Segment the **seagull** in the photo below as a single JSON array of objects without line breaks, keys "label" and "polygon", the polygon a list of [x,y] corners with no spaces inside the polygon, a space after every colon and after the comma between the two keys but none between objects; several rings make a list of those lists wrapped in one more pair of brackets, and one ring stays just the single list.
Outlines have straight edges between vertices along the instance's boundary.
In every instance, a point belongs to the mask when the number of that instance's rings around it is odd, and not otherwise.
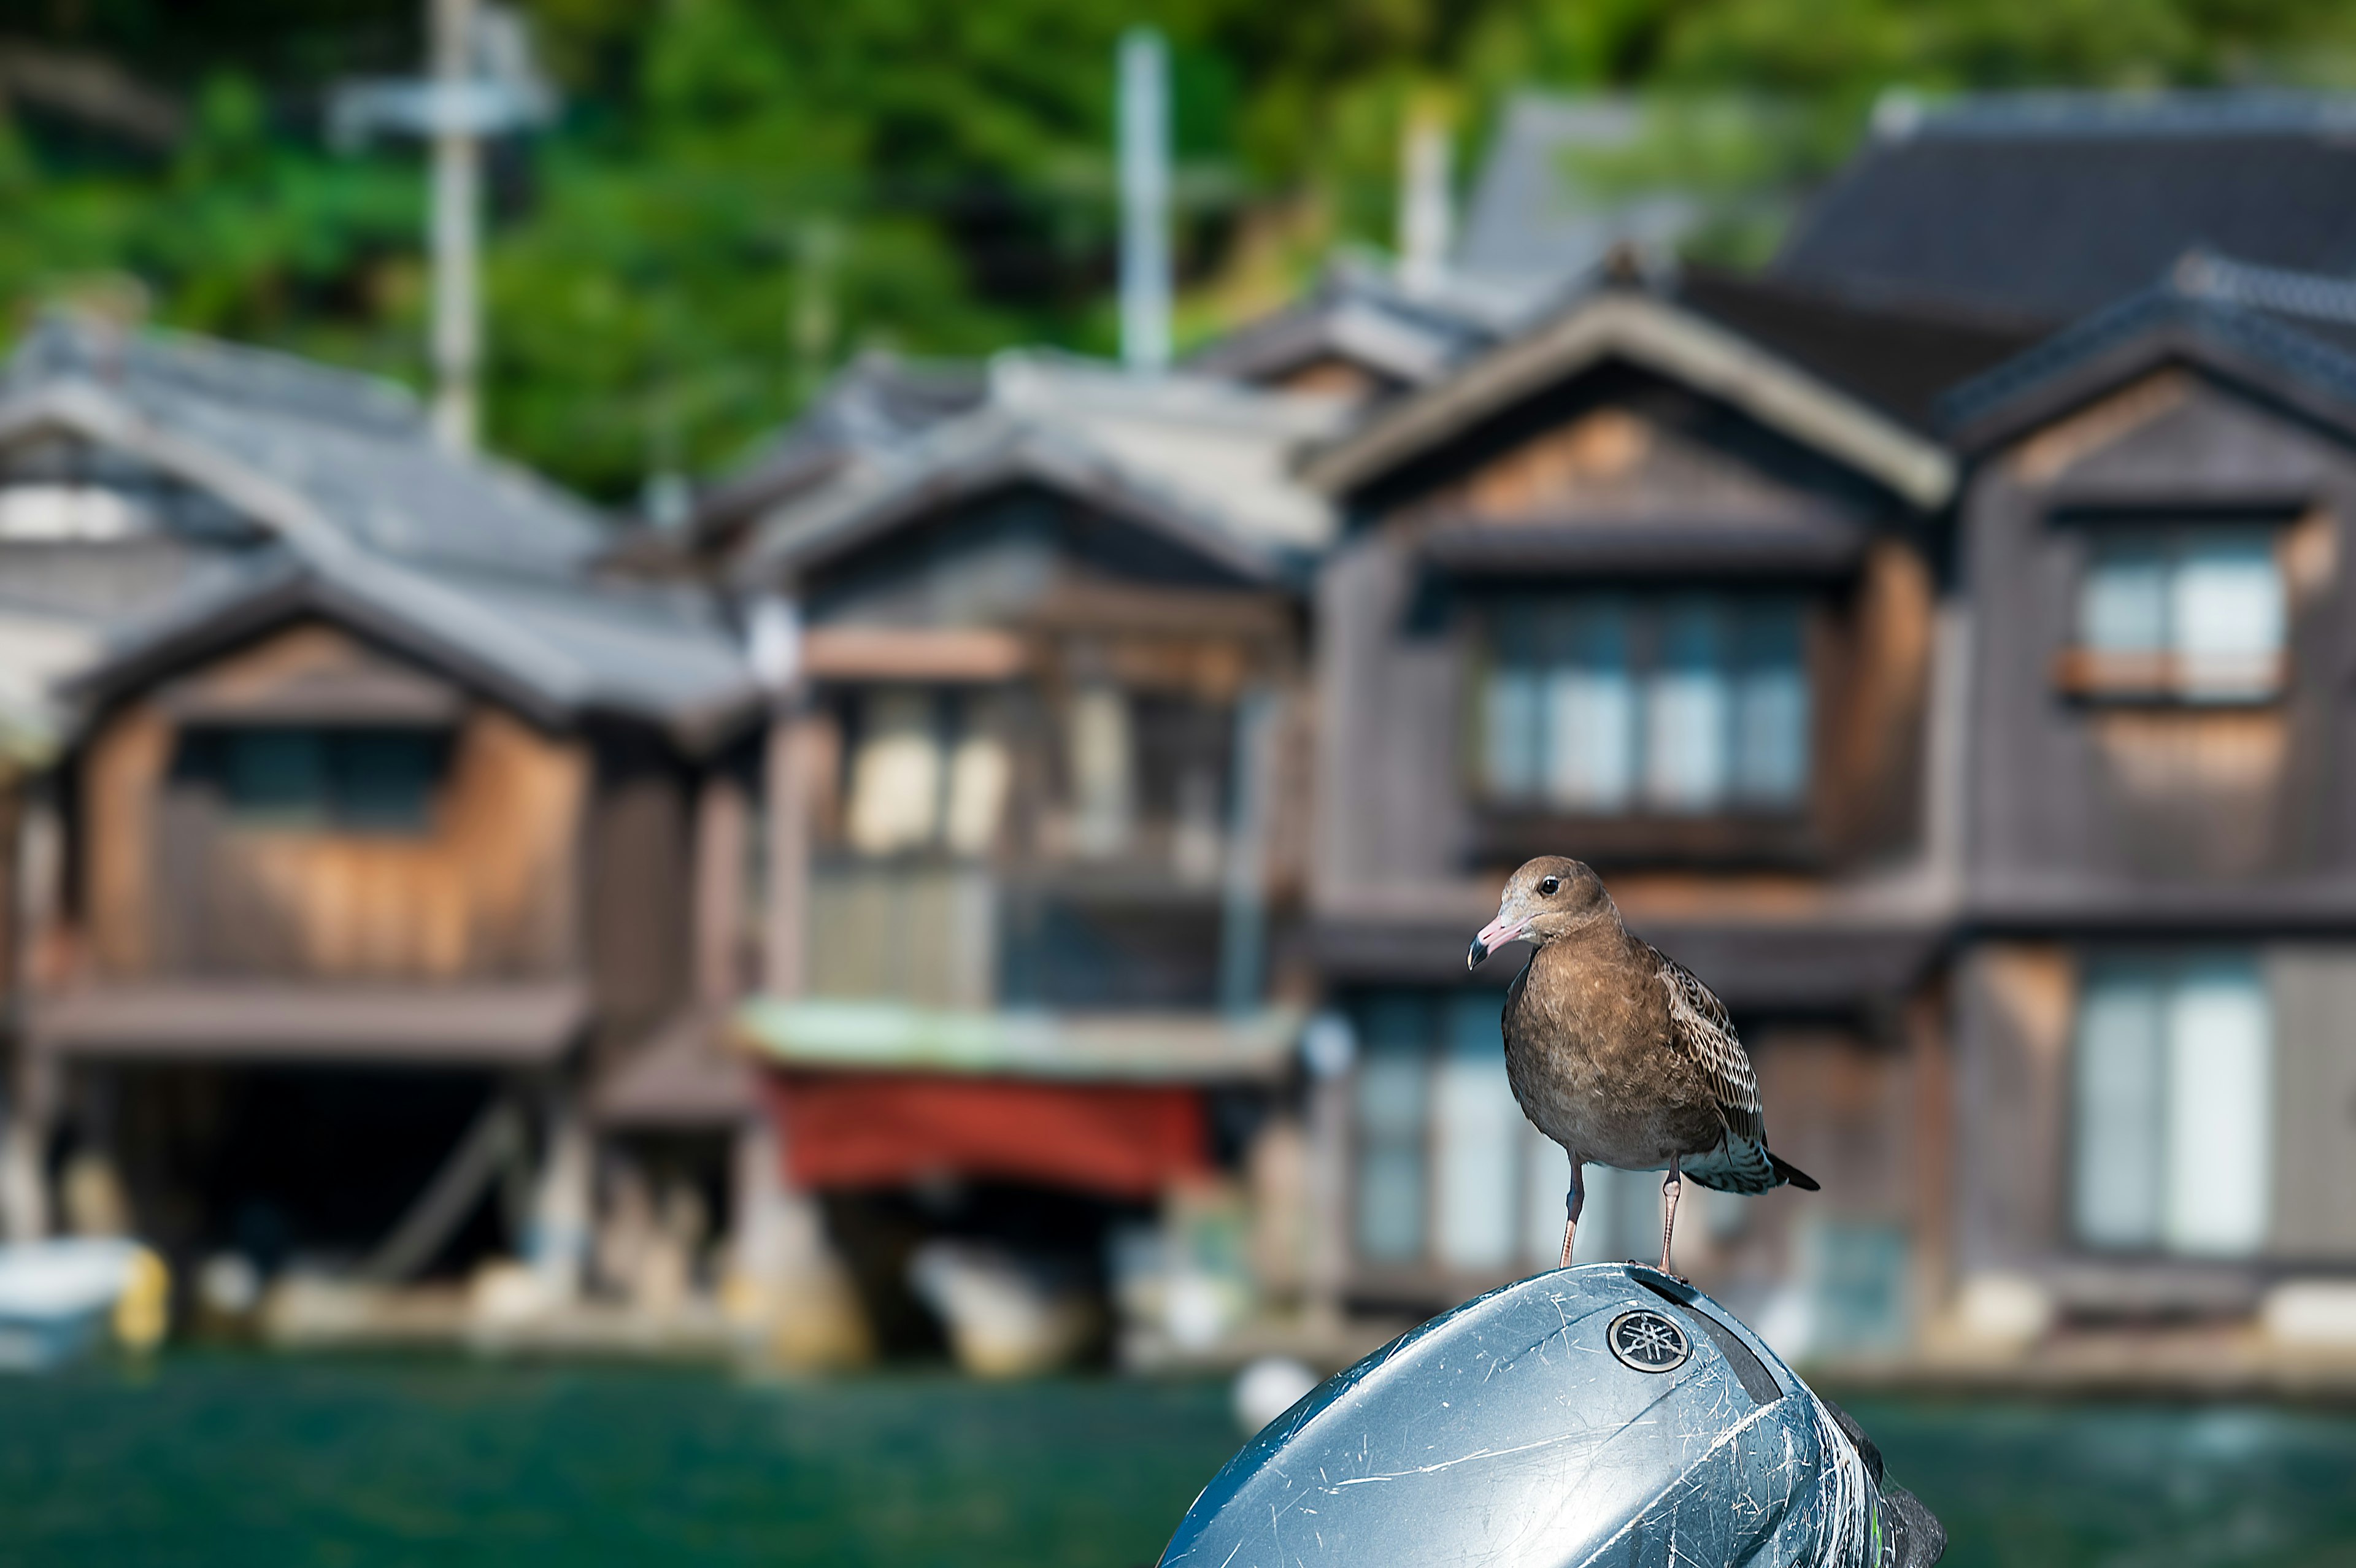
[{"label": "seagull", "polygon": [[1583,1199],[1582,1162],[1631,1170],[1665,1169],[1662,1273],[1671,1274],[1671,1244],[1682,1175],[1719,1190],[1755,1195],[1786,1183],[1813,1192],[1820,1184],[1768,1150],[1755,1072],[1723,1003],[1684,966],[1629,932],[1597,872],[1576,859],[1542,856],[1526,862],[1507,881],[1496,918],[1473,938],[1466,959],[1469,971],[1506,943],[1526,940],[1535,950],[1508,989],[1501,1024],[1509,1083],[1526,1116],[1569,1154],[1570,1171],[1560,1264],[1568,1267]]}]

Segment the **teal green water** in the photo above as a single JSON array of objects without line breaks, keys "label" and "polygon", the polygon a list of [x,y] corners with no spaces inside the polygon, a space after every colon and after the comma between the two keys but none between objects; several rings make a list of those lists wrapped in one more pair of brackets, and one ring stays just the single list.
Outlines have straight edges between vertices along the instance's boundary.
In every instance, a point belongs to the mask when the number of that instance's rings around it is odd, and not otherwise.
[{"label": "teal green water", "polygon": [[[182,1355],[139,1373],[93,1369],[56,1379],[0,1381],[0,1564],[177,1564],[815,1563],[912,1568],[1150,1563],[1187,1502],[1236,1445],[1221,1384],[1076,1380],[996,1386],[917,1374],[812,1384],[766,1384],[690,1371]],[[2356,1416],[2230,1407],[2041,1406],[1871,1401],[1855,1407],[1892,1465],[1951,1525],[1954,1568],[2356,1564]]]}]

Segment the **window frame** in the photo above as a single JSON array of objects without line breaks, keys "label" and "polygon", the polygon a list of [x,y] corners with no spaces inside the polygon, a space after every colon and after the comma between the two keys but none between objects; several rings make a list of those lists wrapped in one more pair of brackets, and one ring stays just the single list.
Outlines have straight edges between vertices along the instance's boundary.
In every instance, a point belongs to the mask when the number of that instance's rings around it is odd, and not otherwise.
[{"label": "window frame", "polygon": [[[1823,852],[1815,818],[1825,775],[1829,676],[1825,634],[1828,608],[1824,592],[1791,583],[1708,582],[1666,584],[1644,580],[1556,583],[1471,595],[1465,620],[1470,640],[1460,761],[1461,787],[1472,808],[1473,853],[1481,859],[1515,858],[1575,838],[1589,859],[1667,863],[1748,863],[1804,869],[1820,862]],[[1665,609],[1679,601],[1706,601],[1724,619],[1728,611],[1771,603],[1788,604],[1796,612],[1799,672],[1804,705],[1799,787],[1787,798],[1764,803],[1745,797],[1730,780],[1717,802],[1697,811],[1665,808],[1651,797],[1644,785],[1644,685],[1662,665],[1656,649]],[[1523,798],[1499,795],[1489,785],[1487,709],[1491,680],[1500,667],[1498,622],[1513,604],[1612,600],[1627,604],[1641,626],[1628,672],[1640,712],[1633,722],[1633,774],[1624,805],[1608,809],[1567,808],[1538,795]],[[1719,668],[1732,675],[1737,661],[1722,656]],[[1731,706],[1725,723],[1740,722]]]},{"label": "window frame", "polygon": [[[2296,672],[2292,570],[2285,556],[2290,535],[2307,507],[2272,505],[2190,507],[2109,506],[2067,507],[2052,513],[2048,523],[2067,539],[2072,552],[2065,627],[2051,665],[2050,682],[2063,699],[2084,706],[2209,709],[2264,708],[2286,699]],[[2171,613],[2175,577],[2194,538],[2246,531],[2265,539],[2280,598],[2280,635],[2270,676],[2244,686],[2202,686],[2196,668],[2178,647],[2172,627],[2150,651],[2094,648],[2087,635],[2086,600],[2104,550],[2135,538],[2156,543],[2166,568],[2160,590],[2163,613]]]},{"label": "window frame", "polygon": [[[173,777],[204,789],[226,827],[233,832],[400,839],[426,839],[437,831],[443,793],[448,783],[459,741],[455,727],[442,723],[233,722],[204,721],[185,724],[179,734],[172,766]],[[236,746],[267,737],[308,741],[317,747],[316,798],[276,808],[239,803],[231,775],[237,765]],[[354,758],[339,754],[390,737],[422,743],[419,759],[423,763],[414,813],[355,810],[347,771]]]},{"label": "window frame", "polygon": [[[2277,1100],[2283,1036],[2275,989],[2262,946],[2173,948],[2107,948],[2083,953],[2077,959],[2065,1061],[2063,1148],[2059,1192],[2060,1232],[2070,1250],[2085,1257],[2117,1263],[2248,1266],[2267,1257],[2280,1212],[2274,1179],[2282,1132]],[[2258,1234],[2244,1247],[2214,1250],[2186,1246],[2171,1232],[2184,1221],[2172,1212],[2169,1179],[2179,1157],[2174,1141],[2179,1062],[2173,1058],[2173,1010],[2207,974],[2246,971],[2262,1012],[2256,1093],[2262,1125]],[[2143,1130],[2153,1144],[2158,1188],[2150,1196],[2149,1236],[2132,1240],[2101,1240],[2088,1234],[2084,1211],[2088,1133],[2087,1002],[2099,986],[2123,981],[2147,989],[2157,1008],[2152,1022],[2157,1081],[2148,1086],[2153,1125]]]}]

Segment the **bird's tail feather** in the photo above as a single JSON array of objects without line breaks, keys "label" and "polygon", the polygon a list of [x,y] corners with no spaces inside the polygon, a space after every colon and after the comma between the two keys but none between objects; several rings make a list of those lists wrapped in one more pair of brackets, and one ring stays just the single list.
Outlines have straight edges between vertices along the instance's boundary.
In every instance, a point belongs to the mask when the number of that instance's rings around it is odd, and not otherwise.
[{"label": "bird's tail feather", "polygon": [[1774,1174],[1784,1182],[1804,1190],[1814,1191],[1821,1190],[1820,1184],[1812,1177],[1771,1152],[1768,1157]]}]

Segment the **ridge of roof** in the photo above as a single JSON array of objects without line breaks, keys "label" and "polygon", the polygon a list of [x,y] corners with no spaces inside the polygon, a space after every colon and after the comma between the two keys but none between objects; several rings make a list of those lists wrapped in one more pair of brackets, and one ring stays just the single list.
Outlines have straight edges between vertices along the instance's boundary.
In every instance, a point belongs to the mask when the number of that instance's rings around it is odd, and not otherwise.
[{"label": "ridge of roof", "polygon": [[1304,483],[1335,496],[1358,489],[1526,395],[1613,355],[1623,356],[1740,408],[1762,422],[1839,457],[1918,506],[1936,506],[1953,486],[1953,463],[1936,444],[1806,369],[1690,309],[1656,296],[1648,287],[1605,283],[1565,307],[1550,322],[1474,359],[1445,380],[1378,411],[1347,436],[1311,456],[1301,470]]},{"label": "ridge of roof", "polygon": [[1943,100],[1927,98],[1902,88],[1885,92],[1873,109],[1871,125],[1876,140],[1891,143],[1930,138],[2030,140],[2070,137],[2201,137],[2343,134],[2356,128],[2356,94],[2283,89],[2229,88],[2135,91],[2042,89],[1976,92]]},{"label": "ridge of roof", "polygon": [[2275,315],[2336,323],[2356,323],[2356,279],[2252,263],[2198,249],[2187,253],[2171,272],[2169,282],[2182,294],[2250,307]]},{"label": "ridge of roof", "polygon": [[124,327],[91,314],[52,308],[41,314],[0,372],[0,398],[13,394],[24,384],[73,376],[117,386],[134,382],[311,421],[340,424],[382,435],[424,435],[427,427],[423,410],[411,391],[388,379],[322,364],[281,351],[155,326]]},{"label": "ridge of roof", "polygon": [[1340,400],[1269,392],[1183,372],[1147,376],[1074,357],[1024,350],[992,359],[991,400],[969,413],[934,426],[900,449],[861,453],[837,475],[776,516],[738,569],[739,580],[750,581],[855,543],[951,495],[970,493],[1025,477],[1088,496],[1252,579],[1267,581],[1287,572],[1290,557],[1323,544],[1327,519],[1322,501],[1291,484],[1287,463],[1291,444],[1333,433],[1349,414]]},{"label": "ridge of roof", "polygon": [[157,467],[215,491],[267,528],[310,547],[331,536],[410,560],[441,559],[482,567],[565,575],[578,571],[605,543],[603,524],[586,505],[533,473],[484,454],[454,454],[435,442],[412,399],[388,383],[271,351],[148,328],[132,332],[53,312],[28,335],[0,374],[0,430],[54,424],[126,448]]},{"label": "ridge of roof", "polygon": [[2270,368],[2298,387],[2321,397],[2351,427],[2356,427],[2356,357],[2282,318],[2289,313],[2259,306],[2249,295],[2273,292],[2303,276],[2276,269],[2253,269],[2193,251],[2156,284],[2059,332],[2029,350],[1953,389],[1938,404],[1938,422],[1962,446],[1979,449],[2001,440],[2021,421],[2005,416],[2039,401],[2039,393],[2056,390],[2075,372],[2145,337],[2168,355],[2202,357],[2204,349]]},{"label": "ridge of roof", "polygon": [[838,371],[801,413],[697,495],[689,530],[701,536],[727,530],[827,478],[860,453],[902,446],[947,419],[969,411],[989,395],[990,375],[986,360],[916,360],[879,349],[862,352]]},{"label": "ridge of roof", "polygon": [[1460,274],[1443,273],[1432,288],[1409,289],[1376,266],[1347,259],[1332,264],[1307,295],[1234,329],[1194,352],[1184,363],[1189,371],[1248,381],[1325,352],[1345,355],[1412,386],[1432,379],[1461,358],[1511,331],[1530,311],[1524,294],[1494,289]]},{"label": "ridge of roof", "polygon": [[358,552],[303,552],[282,545],[263,548],[203,576],[155,612],[117,628],[98,661],[67,683],[66,693],[87,703],[169,674],[193,656],[308,613],[336,621],[444,669],[545,726],[559,728],[597,712],[616,714],[663,730],[689,751],[706,749],[761,700],[759,688],[709,601],[637,585],[481,578]]}]

